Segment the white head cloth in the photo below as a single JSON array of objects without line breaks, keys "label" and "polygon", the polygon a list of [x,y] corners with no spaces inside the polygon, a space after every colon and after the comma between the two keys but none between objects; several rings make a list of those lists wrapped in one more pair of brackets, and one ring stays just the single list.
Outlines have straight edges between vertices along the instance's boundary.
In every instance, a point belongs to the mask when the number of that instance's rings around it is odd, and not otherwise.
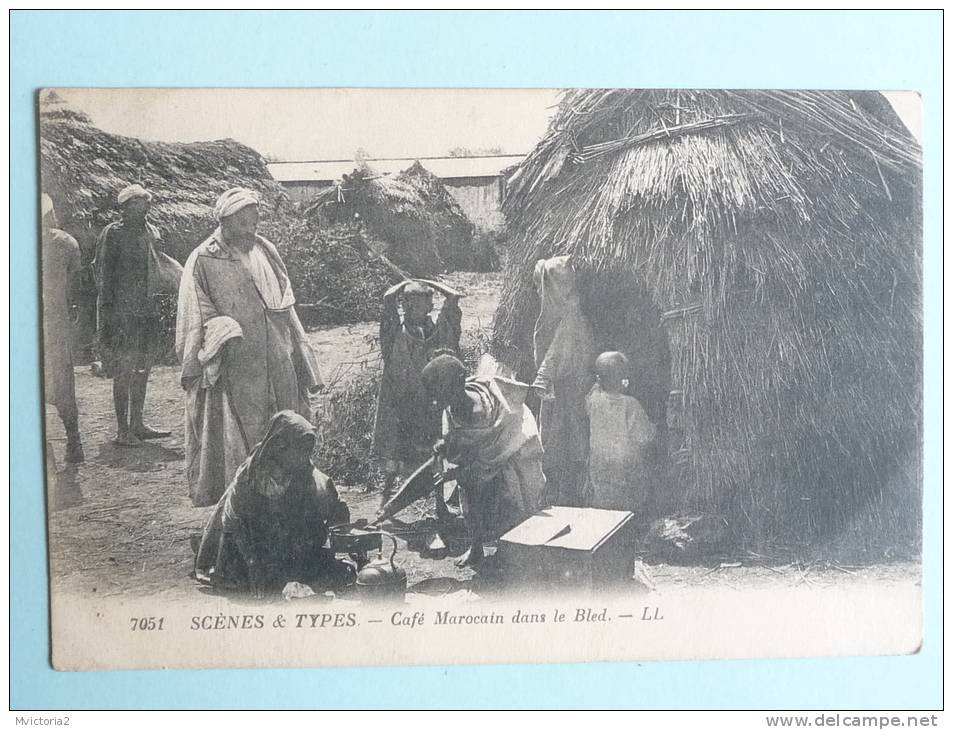
[{"label": "white head cloth", "polygon": [[238,187],[227,190],[219,197],[214,207],[214,215],[216,219],[220,221],[224,218],[233,214],[244,208],[252,205],[258,206],[260,201],[257,193],[245,188]]},{"label": "white head cloth", "polygon": [[118,204],[122,205],[129,200],[136,198],[144,198],[150,201],[152,200],[152,194],[139,184],[134,184],[126,187],[120,191],[117,197]]}]

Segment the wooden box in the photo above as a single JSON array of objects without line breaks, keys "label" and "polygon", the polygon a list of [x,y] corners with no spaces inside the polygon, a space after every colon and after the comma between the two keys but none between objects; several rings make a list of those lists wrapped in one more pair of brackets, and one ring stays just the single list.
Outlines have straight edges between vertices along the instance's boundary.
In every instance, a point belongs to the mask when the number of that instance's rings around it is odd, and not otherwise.
[{"label": "wooden box", "polygon": [[548,586],[564,589],[594,590],[622,583],[631,579],[635,560],[636,534],[633,512],[554,506],[538,512],[503,535],[500,539],[497,555],[509,583],[540,587]]}]

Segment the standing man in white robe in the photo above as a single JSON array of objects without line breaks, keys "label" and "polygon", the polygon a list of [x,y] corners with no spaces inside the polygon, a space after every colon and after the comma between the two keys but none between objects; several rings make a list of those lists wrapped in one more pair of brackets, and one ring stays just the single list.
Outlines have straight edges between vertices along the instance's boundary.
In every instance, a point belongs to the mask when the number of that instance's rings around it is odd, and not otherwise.
[{"label": "standing man in white robe", "polygon": [[274,245],[256,233],[259,216],[257,193],[235,187],[220,195],[214,210],[219,226],[210,237],[194,250],[187,261],[179,290],[176,347],[182,366],[181,383],[186,392],[186,460],[191,499],[196,507],[215,504],[233,477],[235,471],[262,437],[273,414],[288,408],[311,420],[310,395],[322,386],[318,366],[293,306],[295,301],[286,269]]}]

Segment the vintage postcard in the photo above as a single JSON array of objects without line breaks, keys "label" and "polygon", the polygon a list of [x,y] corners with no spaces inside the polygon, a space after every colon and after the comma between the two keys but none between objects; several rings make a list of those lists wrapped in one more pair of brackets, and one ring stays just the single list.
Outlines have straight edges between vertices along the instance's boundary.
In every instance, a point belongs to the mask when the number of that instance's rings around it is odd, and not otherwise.
[{"label": "vintage postcard", "polygon": [[905,654],[921,647],[922,401],[922,188],[920,98],[915,92],[641,89],[62,89],[44,89],[38,96],[44,375],[53,664],[59,670],[545,662]]}]

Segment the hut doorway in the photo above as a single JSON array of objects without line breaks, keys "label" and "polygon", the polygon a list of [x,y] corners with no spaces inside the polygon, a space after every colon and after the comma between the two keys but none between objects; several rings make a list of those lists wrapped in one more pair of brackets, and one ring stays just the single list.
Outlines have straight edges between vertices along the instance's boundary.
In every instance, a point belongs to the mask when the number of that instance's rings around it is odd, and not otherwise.
[{"label": "hut doorway", "polygon": [[[630,272],[592,271],[582,270],[580,274],[580,296],[583,309],[591,324],[598,353],[613,350],[622,351],[629,359],[630,373],[628,393],[637,399],[657,429],[654,447],[648,457],[655,485],[662,485],[669,471],[669,456],[668,412],[671,378],[671,361],[667,333],[661,319],[661,314],[641,277]],[[669,508],[656,499],[656,511]]]}]

